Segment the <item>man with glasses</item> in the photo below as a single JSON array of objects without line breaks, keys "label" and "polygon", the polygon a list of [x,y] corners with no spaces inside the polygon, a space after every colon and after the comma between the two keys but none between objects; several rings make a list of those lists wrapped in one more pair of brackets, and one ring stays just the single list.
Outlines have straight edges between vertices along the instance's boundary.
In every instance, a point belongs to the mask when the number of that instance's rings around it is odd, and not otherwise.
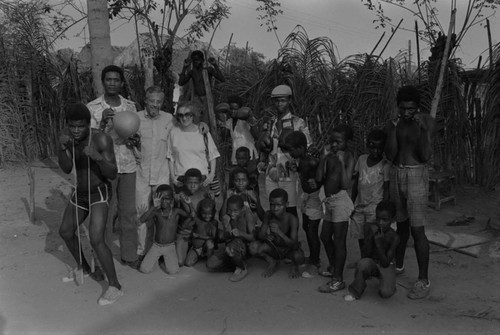
[{"label": "man with glasses", "polygon": [[404,86],[399,89],[397,96],[398,115],[388,122],[387,130],[388,136],[385,151],[387,157],[393,164],[390,173],[390,198],[397,206],[397,232],[400,238],[400,242],[396,250],[396,273],[401,275],[404,271],[404,257],[410,230],[413,237],[419,271],[418,280],[408,294],[409,299],[420,299],[426,297],[430,290],[430,282],[428,278],[429,252],[429,244],[424,228],[427,223],[426,211],[428,199],[429,174],[427,164],[432,156],[432,142],[436,124],[435,119],[428,114],[422,113],[419,108],[420,98],[418,90],[412,86]]}]

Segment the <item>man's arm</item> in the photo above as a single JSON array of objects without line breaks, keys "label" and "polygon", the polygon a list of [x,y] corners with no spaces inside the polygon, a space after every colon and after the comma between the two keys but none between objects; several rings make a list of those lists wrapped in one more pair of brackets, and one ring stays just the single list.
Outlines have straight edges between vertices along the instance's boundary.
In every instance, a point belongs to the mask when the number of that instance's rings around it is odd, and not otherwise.
[{"label": "man's arm", "polygon": [[325,179],[326,179],[326,173],[328,165],[328,163],[329,157],[328,159],[329,154],[321,156],[320,160],[316,173],[316,181],[319,185],[318,186],[323,184]]},{"label": "man's arm", "polygon": [[58,162],[60,166],[64,173],[69,174],[73,167],[73,158],[72,153],[70,147],[74,144],[68,129],[63,129],[61,133],[59,141],[60,145],[58,152]]},{"label": "man's arm", "polygon": [[189,57],[184,60],[184,62],[183,67],[179,76],[179,80],[178,82],[180,86],[184,86],[188,82],[191,77],[191,71],[190,71],[186,74],[187,69],[190,67],[191,63],[191,59]]},{"label": "man's arm", "polygon": [[353,183],[351,196],[352,198],[352,200],[354,203],[358,195],[358,191],[359,177],[359,173],[354,173],[353,176]]},{"label": "man's arm", "polygon": [[110,136],[106,134],[99,132],[92,136],[92,140],[90,142],[90,146],[85,147],[84,152],[87,155],[98,165],[103,176],[110,180],[116,179],[117,173],[117,166],[114,151],[113,142]]},{"label": "man's arm", "polygon": [[388,160],[392,162],[396,159],[398,148],[397,136],[396,127],[397,123],[393,122],[392,120],[388,120],[385,130],[387,134],[387,139],[384,151]]},{"label": "man's arm", "polygon": [[432,152],[432,141],[434,133],[436,123],[434,118],[426,114],[421,113],[414,116],[415,121],[419,125],[421,132],[419,143],[417,148],[419,157],[422,162],[427,162],[431,158]]},{"label": "man's arm", "polygon": [[153,222],[152,218],[155,217],[156,214],[158,209],[156,207],[152,206],[143,214],[142,214],[140,218],[139,219],[140,222],[146,222],[147,226],[149,227]]}]

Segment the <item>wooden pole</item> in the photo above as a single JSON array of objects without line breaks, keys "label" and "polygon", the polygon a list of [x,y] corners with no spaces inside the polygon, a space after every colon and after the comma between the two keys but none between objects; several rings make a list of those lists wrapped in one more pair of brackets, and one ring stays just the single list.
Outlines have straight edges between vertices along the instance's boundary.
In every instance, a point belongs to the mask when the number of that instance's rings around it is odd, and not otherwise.
[{"label": "wooden pole", "polygon": [[390,37],[386,43],[384,47],[380,53],[375,61],[379,61],[378,60],[382,55],[385,50],[390,42],[403,21],[403,19],[401,19],[396,27],[392,32]]},{"label": "wooden pole", "polygon": [[493,61],[493,50],[491,34],[490,24],[489,19],[486,19],[486,23],[488,39],[489,53],[490,65],[490,69],[493,69],[494,66]]},{"label": "wooden pole", "polygon": [[407,70],[408,76],[411,72],[411,61],[412,57],[411,48],[411,40],[408,40],[408,55]]},{"label": "wooden pole", "polygon": [[441,62],[441,66],[437,84],[431,107],[430,116],[434,118],[436,117],[442,90],[444,79],[451,43],[451,39],[455,22],[456,12],[456,8],[452,8],[450,22],[445,48]]},{"label": "wooden pole", "polygon": [[420,56],[419,37],[419,33],[417,20],[415,20],[415,24],[416,42],[417,62],[418,76],[419,85],[421,82],[420,63]]},{"label": "wooden pole", "polygon": [[[478,258],[478,256],[477,255],[467,251],[459,249],[453,249],[453,251],[460,253],[476,258]],[[442,247],[447,248],[449,248],[449,246],[445,244],[438,242],[429,240],[429,243],[432,244]]]},{"label": "wooden pole", "polygon": [[246,64],[246,60],[248,51],[248,40],[246,43],[244,58],[243,60],[243,64]]},{"label": "wooden pole", "polygon": [[382,40],[385,35],[386,32],[383,32],[383,33],[374,47],[370,53],[369,56],[372,56],[378,46]]}]

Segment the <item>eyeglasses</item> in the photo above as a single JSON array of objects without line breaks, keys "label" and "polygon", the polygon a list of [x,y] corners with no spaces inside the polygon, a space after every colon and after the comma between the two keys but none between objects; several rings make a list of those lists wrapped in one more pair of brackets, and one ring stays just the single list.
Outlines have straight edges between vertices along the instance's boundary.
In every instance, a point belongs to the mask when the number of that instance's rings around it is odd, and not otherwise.
[{"label": "eyeglasses", "polygon": [[176,114],[177,118],[181,119],[184,118],[191,118],[193,117],[193,113],[189,112],[187,113],[178,113]]}]

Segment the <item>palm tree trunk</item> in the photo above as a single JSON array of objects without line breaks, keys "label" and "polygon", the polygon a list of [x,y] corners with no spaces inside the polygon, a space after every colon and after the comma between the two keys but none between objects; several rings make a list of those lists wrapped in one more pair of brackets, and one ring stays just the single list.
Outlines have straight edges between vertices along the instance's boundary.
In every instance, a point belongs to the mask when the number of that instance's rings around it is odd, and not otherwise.
[{"label": "palm tree trunk", "polygon": [[109,14],[107,6],[107,1],[97,0],[87,0],[87,9],[89,29],[90,37],[91,55],[92,73],[94,93],[98,96],[104,94],[101,78],[101,72],[104,67],[112,63],[112,57],[110,37]]}]

